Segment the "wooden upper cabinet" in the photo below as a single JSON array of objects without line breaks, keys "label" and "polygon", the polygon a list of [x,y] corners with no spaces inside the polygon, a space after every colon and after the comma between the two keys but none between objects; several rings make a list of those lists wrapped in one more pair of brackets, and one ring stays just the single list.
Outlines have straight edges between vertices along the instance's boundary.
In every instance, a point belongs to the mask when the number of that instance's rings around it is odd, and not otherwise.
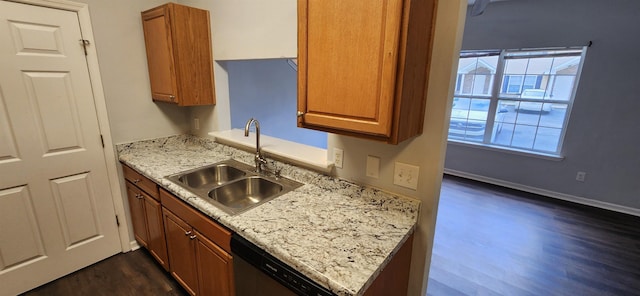
[{"label": "wooden upper cabinet", "polygon": [[160,101],[174,103],[180,106],[210,105],[215,104],[215,96],[209,11],[171,3],[167,4],[142,12],[143,25],[152,97],[153,101]]},{"label": "wooden upper cabinet", "polygon": [[395,144],[422,133],[434,13],[435,0],[416,1],[402,0],[298,0],[298,112],[298,126],[336,133],[373,139]]}]

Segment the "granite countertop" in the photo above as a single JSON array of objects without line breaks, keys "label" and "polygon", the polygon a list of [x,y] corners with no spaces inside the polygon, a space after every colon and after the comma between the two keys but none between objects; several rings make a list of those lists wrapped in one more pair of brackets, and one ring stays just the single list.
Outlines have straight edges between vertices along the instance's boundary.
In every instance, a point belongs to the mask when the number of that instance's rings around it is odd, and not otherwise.
[{"label": "granite countertop", "polygon": [[151,179],[170,192],[210,217],[338,295],[361,295],[368,287],[412,233],[417,220],[419,201],[351,183],[290,165],[278,163],[282,169],[282,175],[305,184],[305,185],[246,212],[232,216],[165,178],[166,176],[232,158],[244,163],[253,165],[253,154],[214,142],[213,140],[186,135],[170,137],[117,145],[119,160]]}]

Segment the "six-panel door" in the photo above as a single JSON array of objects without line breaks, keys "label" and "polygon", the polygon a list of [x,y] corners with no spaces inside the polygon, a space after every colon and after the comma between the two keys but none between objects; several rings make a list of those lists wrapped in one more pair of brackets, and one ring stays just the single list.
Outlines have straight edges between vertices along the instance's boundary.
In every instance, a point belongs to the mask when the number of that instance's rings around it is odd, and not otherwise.
[{"label": "six-panel door", "polygon": [[18,294],[77,270],[120,252],[121,248],[94,99],[85,53],[80,41],[83,37],[76,12],[42,7],[5,1],[0,2],[0,293],[10,295]]}]

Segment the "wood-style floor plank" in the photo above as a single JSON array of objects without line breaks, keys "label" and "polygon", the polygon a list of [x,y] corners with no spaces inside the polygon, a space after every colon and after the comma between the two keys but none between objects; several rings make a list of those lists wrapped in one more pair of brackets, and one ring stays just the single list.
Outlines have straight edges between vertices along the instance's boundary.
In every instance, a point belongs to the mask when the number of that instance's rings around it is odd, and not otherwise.
[{"label": "wood-style floor plank", "polygon": [[427,294],[432,296],[465,295],[640,295],[640,218],[562,201],[451,176],[445,176],[441,193]]},{"label": "wood-style floor plank", "polygon": [[161,295],[172,296],[184,296],[188,295],[171,276],[158,265],[146,250],[140,249],[130,252],[116,255],[42,286],[21,295],[28,296],[68,296],[73,295],[112,296],[116,295],[121,296]]}]

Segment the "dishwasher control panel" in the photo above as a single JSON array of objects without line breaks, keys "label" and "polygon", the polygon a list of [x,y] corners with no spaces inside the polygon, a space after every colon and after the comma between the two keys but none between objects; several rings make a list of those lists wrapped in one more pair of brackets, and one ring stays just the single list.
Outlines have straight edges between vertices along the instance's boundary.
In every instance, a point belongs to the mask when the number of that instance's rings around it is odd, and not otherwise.
[{"label": "dishwasher control panel", "polygon": [[312,296],[331,296],[336,295],[329,290],[319,285],[307,277],[276,258],[267,253],[263,250],[240,236],[234,233],[231,239],[231,249],[234,256],[238,256],[261,271],[299,295]]}]

